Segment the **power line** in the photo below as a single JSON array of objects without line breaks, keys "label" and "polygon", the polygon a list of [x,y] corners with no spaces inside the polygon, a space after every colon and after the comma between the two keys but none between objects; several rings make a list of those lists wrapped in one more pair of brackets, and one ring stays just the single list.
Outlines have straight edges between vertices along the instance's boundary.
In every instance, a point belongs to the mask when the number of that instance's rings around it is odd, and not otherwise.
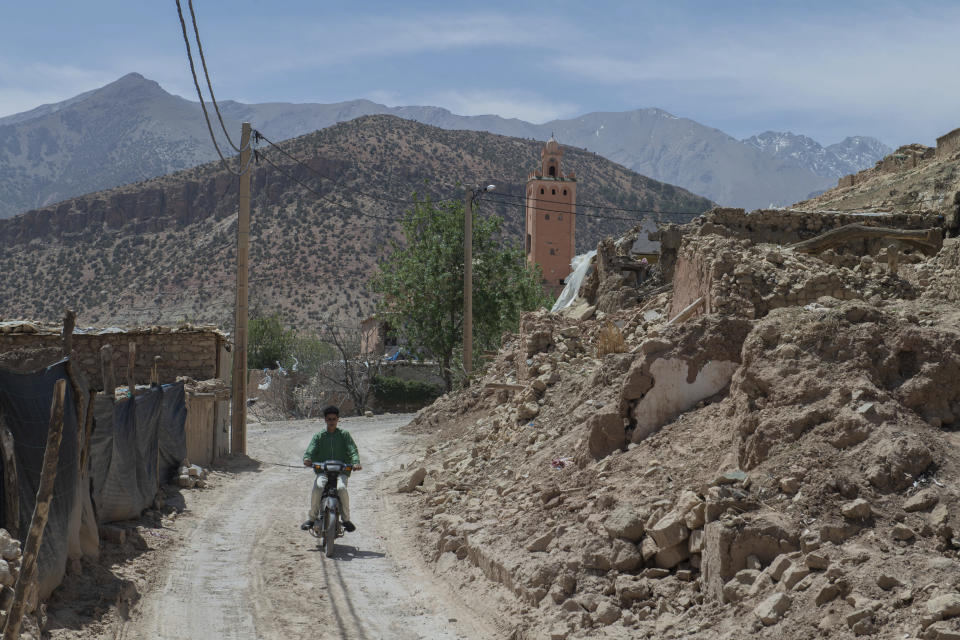
[{"label": "power line", "polygon": [[[265,141],[271,146],[288,158],[324,180],[328,180],[343,189],[378,201],[396,203],[411,206],[418,204],[414,201],[382,195],[376,195],[358,190],[336,182],[332,179],[322,174],[306,163],[289,153],[278,144],[270,140],[258,130],[254,130],[255,139]],[[459,201],[460,197],[452,197],[435,200],[433,202]]]},{"label": "power line", "polygon": [[[548,209],[537,206],[532,208],[537,212],[548,213],[568,214],[581,217],[620,221],[641,222],[646,218],[651,216],[655,217],[679,220],[684,220],[701,215],[706,212],[695,213],[691,212],[665,212],[649,210],[646,216],[638,217],[613,216],[600,214],[594,214],[582,212],[572,212],[568,210]],[[501,205],[514,207],[525,210],[529,207],[524,203],[514,202],[492,198],[490,201]],[[495,196],[500,194],[488,194]]]},{"label": "power line", "polygon": [[189,63],[194,84],[205,119],[210,137],[217,153],[226,170],[236,176],[243,175],[249,168],[250,162],[249,160],[246,167],[241,167],[239,172],[233,170],[230,166],[222,152],[215,137],[200,85],[197,76],[186,26],[181,5],[180,0],[175,0],[181,25],[183,37],[185,44]]},{"label": "power line", "polygon": [[[578,201],[575,206],[596,209],[649,214],[653,213],[662,214],[668,213],[674,215],[687,215],[696,216],[701,215],[707,211],[661,211],[649,209],[642,209],[618,207],[612,206],[586,203],[582,203]],[[523,196],[506,193],[496,193],[496,195],[506,197],[523,200],[528,200],[527,196]],[[538,203],[543,202],[554,204],[567,204],[567,202],[562,200],[554,200],[537,198]],[[545,210],[538,206],[537,209]]]},{"label": "power line", "polygon": [[225,125],[216,100],[205,60],[205,56],[203,50],[192,0],[188,0],[188,4],[194,29],[195,37],[207,85],[211,100],[219,120],[221,127],[228,142],[235,151],[239,153],[245,150],[238,147],[232,140]]},{"label": "power line", "polygon": [[263,159],[283,175],[328,203],[339,207],[356,215],[389,221],[393,223],[399,223],[401,219],[377,215],[369,213],[353,208],[331,199],[330,197],[321,193],[287,172],[274,162],[265,154],[259,152],[255,152],[255,156]]},{"label": "power line", "polygon": [[[401,204],[410,206],[415,205],[413,201],[371,194],[337,183],[294,156],[258,131],[254,130],[255,139],[262,139],[285,156],[321,178],[332,182],[343,189],[375,200]],[[634,209],[602,205],[577,203],[577,207],[584,207],[662,216],[686,216],[695,217],[701,215],[706,211],[660,211],[649,209]],[[613,220],[638,221],[638,218],[604,216],[596,214],[576,213],[575,215]],[[503,193],[495,193],[491,195],[526,200],[526,197]],[[570,213],[567,211],[537,207],[537,211],[563,213]],[[499,200],[494,201],[507,206],[517,206],[525,208],[525,204],[520,205]],[[459,197],[434,200],[433,202],[459,201]],[[543,200],[539,202],[547,202],[564,203],[563,201]]]}]

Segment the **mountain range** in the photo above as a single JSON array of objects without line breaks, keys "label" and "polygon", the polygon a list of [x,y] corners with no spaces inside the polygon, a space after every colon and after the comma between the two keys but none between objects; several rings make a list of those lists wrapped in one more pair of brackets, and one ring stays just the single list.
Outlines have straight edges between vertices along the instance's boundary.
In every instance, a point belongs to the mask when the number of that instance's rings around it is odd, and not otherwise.
[{"label": "mountain range", "polygon": [[[482,132],[446,130],[391,116],[364,116],[271,146],[261,145],[251,175],[250,304],[255,313],[279,313],[288,325],[315,330],[323,318],[352,323],[373,312],[373,299],[366,285],[379,263],[403,237],[396,221],[410,205],[414,192],[438,200],[464,198],[464,184],[496,184],[496,191],[481,197],[477,215],[498,214],[503,220],[502,235],[518,248],[523,235],[525,182],[530,171],[539,167],[543,143]],[[0,311],[6,316],[56,321],[67,307],[77,310],[82,324],[113,325],[172,324],[188,321],[230,326],[233,308],[238,179],[217,161],[151,179],[75,198],[0,221]],[[686,221],[714,204],[685,190],[639,175],[594,153],[567,147],[561,168],[578,176],[577,251],[591,250],[604,235],[620,235],[640,221],[639,211],[687,212],[651,214],[669,220]]]},{"label": "mountain range", "polygon": [[[807,137],[786,133],[768,132],[740,141],[718,130],[655,108],[621,112],[591,113],[576,118],[537,124],[492,115],[460,116],[438,107],[422,106],[387,107],[364,99],[331,104],[243,103],[224,101],[220,106],[228,131],[239,133],[240,121],[248,121],[273,140],[285,140],[365,115],[386,114],[445,129],[482,131],[544,141],[553,134],[565,145],[587,149],[651,178],[683,187],[723,205],[751,208],[788,204],[829,188],[839,176],[866,168],[891,150],[873,138],[853,137],[825,148]],[[217,158],[198,104],[168,93],[155,82],[133,72],[108,85],[59,103],[0,118],[0,217],[8,217],[64,199],[189,168]],[[221,135],[223,152],[232,151]]]}]

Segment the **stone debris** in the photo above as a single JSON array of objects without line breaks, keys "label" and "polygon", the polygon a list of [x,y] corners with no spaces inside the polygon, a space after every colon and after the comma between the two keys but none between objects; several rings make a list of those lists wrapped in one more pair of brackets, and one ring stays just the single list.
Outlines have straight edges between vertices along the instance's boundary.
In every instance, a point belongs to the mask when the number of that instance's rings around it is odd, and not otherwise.
[{"label": "stone debris", "polygon": [[769,626],[778,623],[790,608],[791,604],[791,598],[783,593],[777,593],[771,595],[760,603],[754,610],[754,614],[765,626]]},{"label": "stone debris", "polygon": [[206,488],[206,484],[208,471],[198,465],[191,465],[188,460],[182,461],[176,483],[180,488]]},{"label": "stone debris", "polygon": [[[632,264],[627,243],[601,242],[596,262],[573,305],[562,313],[528,312],[475,383],[420,411],[406,430],[424,435],[432,445],[395,480],[421,521],[427,558],[444,561],[444,573],[472,581],[475,572],[509,590],[519,601],[514,637],[693,637],[722,640],[761,633],[780,638],[926,635],[950,637],[960,616],[953,591],[960,566],[960,469],[951,432],[960,421],[960,246],[927,232],[939,218],[924,214],[840,215],[786,210],[756,212],[718,209],[688,225],[660,228],[661,260],[640,280],[619,265]],[[822,234],[852,223],[918,231],[919,245],[856,234],[828,247]],[[605,351],[602,333],[622,335],[624,351]],[[442,469],[426,490],[427,469]],[[670,322],[692,306],[690,317]]]},{"label": "stone debris", "polygon": [[[0,587],[0,624],[5,624],[8,612],[13,601],[15,585],[20,576],[21,563],[22,559],[21,542],[11,536],[6,529],[0,528]],[[31,638],[37,640],[41,637],[41,631],[46,622],[45,606],[40,603],[38,596],[38,585],[34,574],[33,582],[28,585],[26,591],[26,604],[19,637],[24,640]]]}]

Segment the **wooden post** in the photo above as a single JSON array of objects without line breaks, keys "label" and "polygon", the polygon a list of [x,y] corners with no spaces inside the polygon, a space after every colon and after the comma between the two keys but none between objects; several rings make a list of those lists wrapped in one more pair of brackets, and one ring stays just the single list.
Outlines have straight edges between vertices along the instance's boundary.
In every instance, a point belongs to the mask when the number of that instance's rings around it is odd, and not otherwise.
[{"label": "wooden post", "polygon": [[162,360],[161,356],[158,355],[153,357],[153,364],[151,372],[151,385],[159,386],[159,367]]},{"label": "wooden post", "polygon": [[84,419],[83,397],[79,382],[73,368],[72,353],[72,335],[75,328],[76,316],[74,310],[67,310],[63,321],[62,338],[62,351],[66,360],[65,369],[73,391],[73,401],[75,414],[77,454],[78,473],[79,473],[83,440],[82,424]]},{"label": "wooden post", "polygon": [[4,491],[5,518],[3,524],[4,528],[11,532],[19,532],[19,480],[16,462],[13,437],[11,431],[0,420],[0,445],[2,451],[4,471],[3,475]]},{"label": "wooden post", "polygon": [[78,478],[82,478],[86,469],[90,448],[90,442],[92,434],[95,400],[97,393],[93,388],[89,392],[87,410],[82,431],[83,435],[82,445],[80,455],[80,462],[78,472]]},{"label": "wooden post", "polygon": [[37,558],[47,520],[57,472],[57,466],[63,427],[64,404],[66,389],[66,381],[62,379],[55,382],[47,442],[43,460],[42,473],[30,526],[25,544],[20,571],[14,590],[14,597],[7,618],[3,640],[18,640],[20,633],[20,627],[26,602],[27,590],[36,578]]},{"label": "wooden post", "polygon": [[677,325],[682,323],[694,314],[698,310],[699,306],[703,304],[705,299],[701,296],[681,311],[665,325],[668,326]]},{"label": "wooden post", "polygon": [[69,357],[72,352],[72,335],[75,327],[76,315],[73,310],[67,310],[64,317],[62,333],[62,352],[65,357]]},{"label": "wooden post", "polygon": [[239,179],[239,203],[237,241],[237,259],[235,323],[232,376],[231,451],[235,454],[246,454],[247,323],[248,319],[248,265],[250,222],[250,139],[251,127],[247,121],[242,124],[240,167],[243,171]]},{"label": "wooden post", "polygon": [[111,397],[115,397],[116,381],[113,359],[113,347],[109,343],[100,348],[101,369],[104,392]]},{"label": "wooden post", "polygon": [[130,397],[132,400],[135,395],[135,373],[136,351],[136,343],[131,340],[128,344],[128,359],[127,380]]}]

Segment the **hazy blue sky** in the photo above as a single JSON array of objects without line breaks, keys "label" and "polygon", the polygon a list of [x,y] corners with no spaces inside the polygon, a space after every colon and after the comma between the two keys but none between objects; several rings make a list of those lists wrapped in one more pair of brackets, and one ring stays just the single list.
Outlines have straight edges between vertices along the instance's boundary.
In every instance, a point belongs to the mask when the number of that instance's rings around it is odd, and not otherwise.
[{"label": "hazy blue sky", "polygon": [[[333,102],[364,97],[391,105],[430,104],[468,115],[491,113],[538,122],[590,112],[658,107],[742,137],[770,129],[806,134],[827,145],[849,135],[871,135],[893,146],[910,142],[933,144],[935,137],[960,126],[960,37],[960,2],[718,0],[655,2],[553,1],[464,3],[438,2],[214,1],[194,0],[217,98],[254,102]],[[195,100],[174,0],[76,1],[3,2],[4,33],[0,47],[0,115],[8,115],[96,88],[134,70],[158,82],[167,90]]]}]

